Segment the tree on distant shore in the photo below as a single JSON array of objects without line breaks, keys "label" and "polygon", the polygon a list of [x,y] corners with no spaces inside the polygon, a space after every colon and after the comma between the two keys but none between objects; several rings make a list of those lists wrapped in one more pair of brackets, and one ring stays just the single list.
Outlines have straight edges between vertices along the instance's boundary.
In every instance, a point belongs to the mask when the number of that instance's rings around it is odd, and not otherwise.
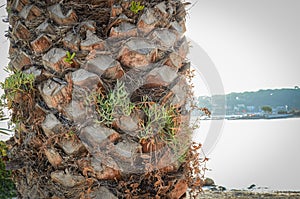
[{"label": "tree on distant shore", "polygon": [[261,107],[262,108],[260,109],[266,113],[272,113],[272,108],[269,106],[265,106]]}]

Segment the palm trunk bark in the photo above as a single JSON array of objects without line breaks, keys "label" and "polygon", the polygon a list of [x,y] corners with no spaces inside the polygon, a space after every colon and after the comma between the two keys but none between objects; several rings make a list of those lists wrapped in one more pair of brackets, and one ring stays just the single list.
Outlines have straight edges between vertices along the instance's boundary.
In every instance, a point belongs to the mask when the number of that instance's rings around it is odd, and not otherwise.
[{"label": "palm trunk bark", "polygon": [[[81,0],[69,1],[47,0],[43,1],[11,0],[7,2],[9,25],[10,51],[10,69],[15,73],[34,74],[34,81],[31,86],[25,80],[12,97],[6,99],[12,112],[12,120],[16,125],[15,136],[7,142],[9,146],[9,161],[6,166],[12,170],[17,189],[20,198],[182,198],[191,182],[190,162],[194,153],[190,152],[192,130],[189,124],[189,113],[186,108],[191,92],[186,75],[190,65],[186,60],[188,44],[184,36],[185,28],[185,4],[178,0],[158,0],[152,1],[144,0],[139,3],[134,1]],[[14,89],[6,86],[6,97]]]}]

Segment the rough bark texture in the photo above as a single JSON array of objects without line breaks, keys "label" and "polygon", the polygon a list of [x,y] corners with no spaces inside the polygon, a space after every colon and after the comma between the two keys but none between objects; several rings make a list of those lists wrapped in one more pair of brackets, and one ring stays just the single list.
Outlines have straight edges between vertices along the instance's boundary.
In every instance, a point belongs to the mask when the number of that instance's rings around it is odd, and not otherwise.
[{"label": "rough bark texture", "polygon": [[[10,49],[10,69],[35,74],[34,90],[22,92],[12,102],[13,120],[19,124],[14,137],[7,142],[10,149],[7,167],[12,169],[18,192],[20,198],[106,198],[180,198],[184,196],[190,182],[186,177],[189,167],[187,151],[191,143],[188,113],[185,108],[190,91],[184,74],[188,67],[186,56],[188,52],[188,44],[183,35],[185,31],[185,6],[180,0],[168,0],[140,1],[145,7],[136,14],[131,11],[131,1],[83,0],[68,1],[48,0],[41,1],[11,0],[7,2],[8,17],[10,25],[9,34],[11,44]],[[126,105],[119,104],[116,111],[112,116],[112,123],[104,123],[101,114],[104,109],[98,100],[105,99],[115,88],[119,81],[123,83],[132,103],[135,107],[128,115],[121,110]],[[144,112],[159,107],[166,111],[172,110],[171,119],[172,127],[160,126],[159,121],[148,124],[154,119]],[[172,136],[160,133],[162,129],[166,132],[172,132]],[[151,135],[145,133],[145,127],[151,129]],[[69,57],[74,53],[74,58]]]}]

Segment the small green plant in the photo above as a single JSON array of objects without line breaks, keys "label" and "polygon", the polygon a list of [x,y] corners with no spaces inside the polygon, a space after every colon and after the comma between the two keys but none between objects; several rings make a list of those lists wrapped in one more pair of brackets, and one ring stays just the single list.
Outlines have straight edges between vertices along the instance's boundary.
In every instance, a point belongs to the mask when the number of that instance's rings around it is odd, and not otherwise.
[{"label": "small green plant", "polygon": [[[33,90],[33,84],[35,80],[35,76],[32,74],[23,73],[22,71],[16,71],[12,73],[5,79],[4,84],[2,81],[0,84],[1,88],[4,89],[6,95],[2,96],[2,99],[6,99],[9,104],[8,103],[8,107],[10,107],[10,102],[11,104],[14,100],[17,93],[25,93],[31,91],[29,90]],[[7,72],[11,72],[12,71],[6,70]]]},{"label": "small green plant", "polygon": [[72,137],[77,134],[73,131],[71,129],[70,131],[68,131],[67,135],[70,137]]},{"label": "small green plant", "polygon": [[7,148],[6,144],[2,141],[0,141],[0,157],[4,157],[7,156]]},{"label": "small green plant", "polygon": [[175,136],[179,126],[179,124],[177,120],[179,115],[178,111],[175,107],[166,105],[162,106],[156,103],[142,102],[140,106],[140,109],[144,112],[147,119],[147,120],[143,127],[144,130],[141,133],[141,138],[147,139],[156,135],[160,136],[162,140],[167,141],[172,141],[174,137]]},{"label": "small green plant", "polygon": [[8,14],[11,14],[12,13],[12,9],[8,7],[6,7],[6,10]]},{"label": "small green plant", "polygon": [[144,9],[144,5],[140,5],[142,4],[139,2],[132,1],[131,3],[130,10],[135,14],[139,13],[138,12],[143,10]]},{"label": "small green plant", "polygon": [[100,94],[96,96],[96,102],[97,106],[96,108],[100,118],[99,122],[109,126],[110,125],[111,125],[114,119],[117,115],[130,115],[134,107],[134,105],[130,100],[129,94],[128,93],[125,89],[125,88],[124,84],[118,81],[117,82],[114,90],[109,92],[107,95]]},{"label": "small green plant", "polygon": [[6,170],[5,165],[2,159],[3,158],[7,156],[7,148],[6,144],[2,141],[0,141],[0,198],[11,198],[16,197],[16,191],[15,186],[11,178],[11,171]]},{"label": "small green plant", "polygon": [[70,131],[67,131],[67,134],[66,132],[64,138],[68,139],[73,140],[76,138],[76,132],[72,130],[68,130]]},{"label": "small green plant", "polygon": [[147,139],[148,138],[152,137],[156,134],[161,133],[162,130],[163,132],[166,125],[166,124],[169,119],[168,111],[167,111],[166,107],[162,106],[157,105],[159,104],[153,103],[155,104],[148,103],[141,107],[141,108],[145,114],[147,119],[146,123],[143,127],[143,131],[141,133],[141,138]]},{"label": "small green plant", "polygon": [[64,61],[70,64],[73,64],[73,60],[76,54],[74,51],[72,54],[68,51],[66,53],[66,59],[65,57]]},{"label": "small green plant", "polygon": [[[143,102],[141,108],[147,117],[146,122],[142,125],[143,129],[140,133],[140,141],[147,140],[155,140],[156,143],[162,142],[166,144],[174,153],[180,163],[184,162],[186,159],[186,153],[189,145],[187,137],[191,134],[192,130],[189,125],[180,120],[181,117],[178,109],[171,105],[166,105],[162,106],[156,103],[147,103]],[[184,129],[184,132],[181,130]]]}]

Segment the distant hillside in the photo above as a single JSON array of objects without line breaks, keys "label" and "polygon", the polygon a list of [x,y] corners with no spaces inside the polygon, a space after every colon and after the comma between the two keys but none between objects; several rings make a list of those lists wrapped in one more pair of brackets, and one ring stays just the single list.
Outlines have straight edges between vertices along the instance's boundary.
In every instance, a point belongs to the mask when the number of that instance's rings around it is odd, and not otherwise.
[{"label": "distant hillside", "polygon": [[[287,110],[289,111],[296,110],[300,110],[300,91],[299,87],[294,89],[276,89],[260,90],[255,92],[232,93],[225,95],[226,103],[226,110],[227,114],[231,114],[243,112],[259,112],[262,106],[268,106],[272,107],[273,111]],[[215,96],[211,97],[203,96],[198,97],[199,106],[208,108],[213,110],[220,105],[218,105],[218,100],[225,97],[223,96]]]}]

